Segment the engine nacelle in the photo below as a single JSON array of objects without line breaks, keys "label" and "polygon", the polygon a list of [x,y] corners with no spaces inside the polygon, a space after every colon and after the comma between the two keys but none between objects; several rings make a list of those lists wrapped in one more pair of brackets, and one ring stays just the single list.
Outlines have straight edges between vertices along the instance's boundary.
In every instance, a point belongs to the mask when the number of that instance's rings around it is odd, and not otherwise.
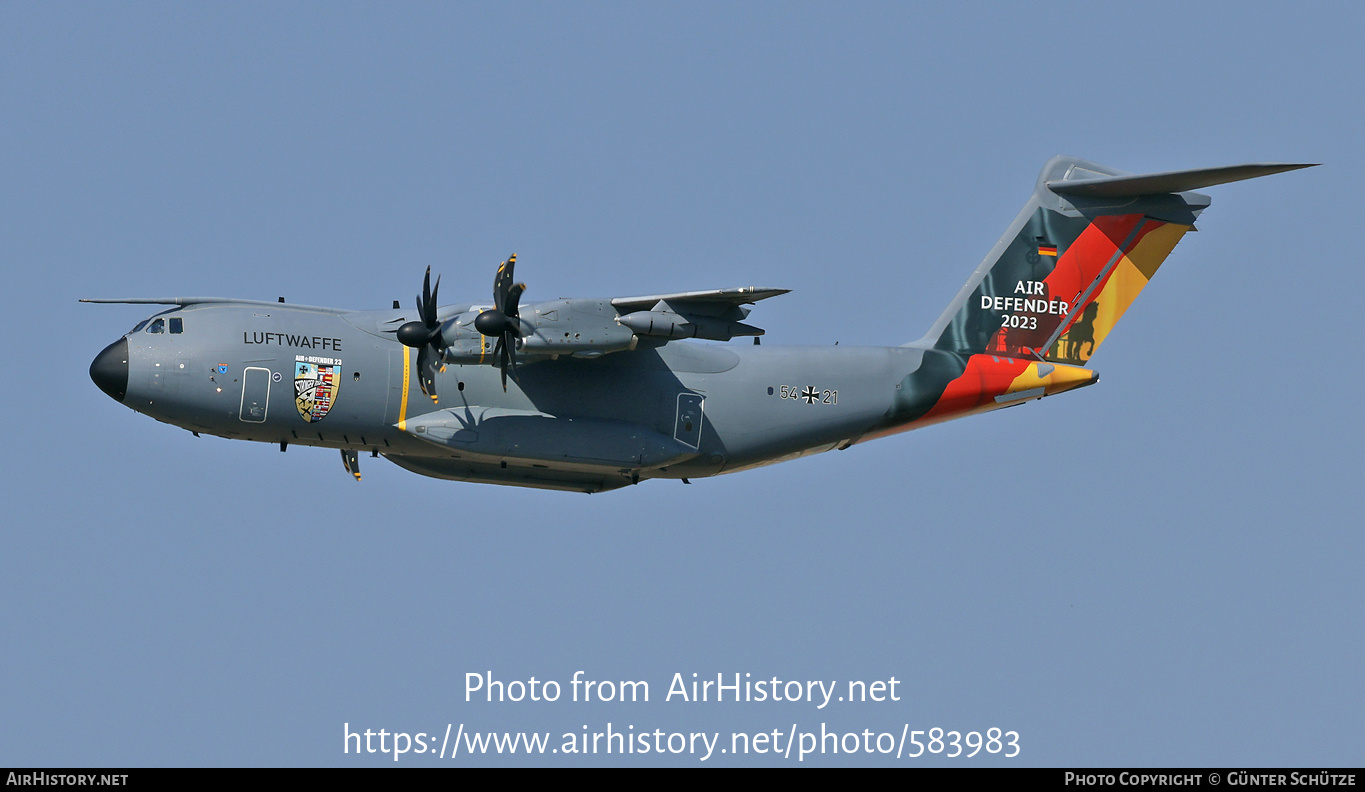
[{"label": "engine nacelle", "polygon": [[639,311],[621,317],[618,321],[638,335],[673,339],[696,338],[711,340],[726,341],[737,336],[759,336],[764,334],[764,330],[744,323],[718,318],[682,314],[666,311]]},{"label": "engine nacelle", "polygon": [[[616,321],[616,313],[607,300],[565,299],[538,303],[523,307],[518,321],[524,333],[517,341],[517,353],[532,359],[565,355],[589,357],[634,349],[638,342],[636,334]],[[475,322],[480,312],[478,308],[472,308],[444,328],[443,339],[447,345],[446,362],[465,364],[498,364],[493,354],[497,338],[483,335],[476,329]]]}]

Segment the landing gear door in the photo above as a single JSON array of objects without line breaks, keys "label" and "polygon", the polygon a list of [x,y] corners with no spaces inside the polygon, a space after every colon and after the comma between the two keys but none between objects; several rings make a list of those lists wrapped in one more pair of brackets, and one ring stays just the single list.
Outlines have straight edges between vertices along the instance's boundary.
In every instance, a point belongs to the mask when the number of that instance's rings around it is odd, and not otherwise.
[{"label": "landing gear door", "polygon": [[699,446],[702,428],[704,396],[694,393],[681,393],[677,398],[677,408],[674,435],[675,439],[681,443],[695,449]]}]

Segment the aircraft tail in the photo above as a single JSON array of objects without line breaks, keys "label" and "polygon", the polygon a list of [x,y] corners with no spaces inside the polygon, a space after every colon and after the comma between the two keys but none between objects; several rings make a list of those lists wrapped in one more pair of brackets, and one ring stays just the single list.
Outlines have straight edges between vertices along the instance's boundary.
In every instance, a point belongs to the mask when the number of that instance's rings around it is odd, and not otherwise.
[{"label": "aircraft tail", "polygon": [[1211,199],[1190,190],[1307,167],[1302,164],[1257,164],[1142,175],[1128,174],[1076,158],[1059,156],[1046,163],[1031,199],[924,338],[913,344],[962,355],[978,354],[1084,366],[1186,232],[1193,230],[1195,220]]}]

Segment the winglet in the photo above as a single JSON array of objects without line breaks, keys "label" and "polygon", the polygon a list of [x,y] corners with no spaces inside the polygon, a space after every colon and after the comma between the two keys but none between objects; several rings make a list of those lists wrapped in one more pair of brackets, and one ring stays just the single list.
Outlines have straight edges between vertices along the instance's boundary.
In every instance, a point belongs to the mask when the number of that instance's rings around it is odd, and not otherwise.
[{"label": "winglet", "polygon": [[1262,163],[1137,175],[1125,175],[1069,180],[1054,180],[1046,183],[1049,190],[1058,195],[1097,198],[1135,197],[1149,195],[1184,192],[1227,183],[1316,166],[1318,164]]}]

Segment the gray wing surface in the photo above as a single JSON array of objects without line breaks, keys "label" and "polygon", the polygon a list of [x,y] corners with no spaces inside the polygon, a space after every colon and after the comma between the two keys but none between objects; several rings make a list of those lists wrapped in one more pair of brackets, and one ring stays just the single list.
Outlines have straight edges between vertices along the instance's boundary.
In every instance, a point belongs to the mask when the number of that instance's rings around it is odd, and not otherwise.
[{"label": "gray wing surface", "polygon": [[733,288],[631,297],[612,298],[611,304],[623,314],[632,312],[649,310],[659,303],[664,302],[674,306],[689,304],[714,308],[744,305],[788,293],[791,290],[753,287]]}]

